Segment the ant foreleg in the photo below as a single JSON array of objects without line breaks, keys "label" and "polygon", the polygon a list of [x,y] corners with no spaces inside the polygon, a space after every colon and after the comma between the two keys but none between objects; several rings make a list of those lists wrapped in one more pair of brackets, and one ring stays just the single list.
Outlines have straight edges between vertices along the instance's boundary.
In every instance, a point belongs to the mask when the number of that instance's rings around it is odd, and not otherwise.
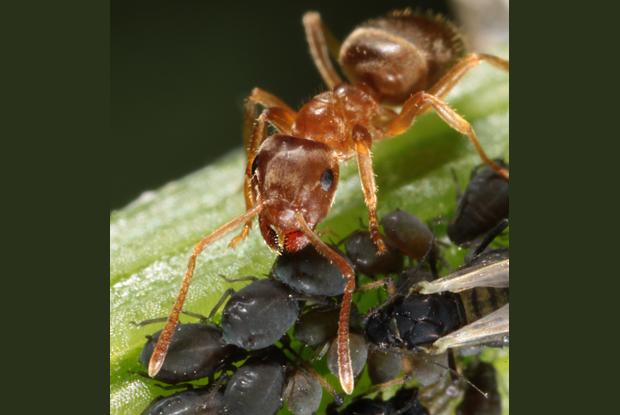
[{"label": "ant foreleg", "polygon": [[362,126],[357,125],[353,128],[352,137],[354,142],[357,159],[358,168],[366,205],[368,209],[369,224],[368,225],[371,238],[377,248],[379,253],[382,254],[386,252],[385,244],[380,234],[377,215],[377,199],[376,194],[377,190],[370,149],[372,143],[372,139],[368,131]]},{"label": "ant foreleg", "polygon": [[414,120],[416,116],[420,115],[428,105],[432,106],[441,119],[454,129],[460,133],[467,136],[479,155],[482,161],[507,180],[509,179],[509,171],[500,166],[487,156],[478,139],[470,123],[468,122],[458,114],[446,103],[439,98],[426,92],[422,91],[415,94],[408,99],[403,106],[400,114],[390,122],[386,130],[386,136],[392,136],[400,134],[407,130]]},{"label": "ant foreleg", "polygon": [[331,89],[343,82],[333,65],[329,55],[330,52],[337,56],[340,47],[339,43],[322,22],[320,14],[313,11],[305,13],[302,20],[307,41],[313,61],[326,85]]},{"label": "ant foreleg", "polygon": [[260,213],[264,205],[261,203],[244,213],[216,229],[211,234],[204,238],[195,245],[189,259],[186,272],[182,281],[181,286],[174,305],[168,318],[166,324],[159,337],[156,345],[150,359],[148,369],[149,376],[153,377],[158,374],[163,364],[176,326],[184,303],[194,271],[197,257],[207,245],[219,239],[224,235],[231,231],[236,227]]},{"label": "ant foreleg", "polygon": [[354,378],[349,347],[349,325],[352,297],[356,283],[354,270],[347,260],[323,242],[308,225],[304,217],[299,211],[295,215],[301,231],[307,236],[313,246],[317,251],[340,269],[346,280],[339,316],[337,338],[338,374],[341,386],[346,394],[352,394],[354,387]]}]

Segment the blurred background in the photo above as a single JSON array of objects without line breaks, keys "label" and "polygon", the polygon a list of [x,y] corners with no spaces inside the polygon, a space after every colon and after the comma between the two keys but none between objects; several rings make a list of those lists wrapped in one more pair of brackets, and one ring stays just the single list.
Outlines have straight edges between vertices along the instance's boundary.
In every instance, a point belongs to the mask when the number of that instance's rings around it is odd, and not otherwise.
[{"label": "blurred background", "polygon": [[254,86],[259,86],[279,96],[295,108],[324,88],[309,56],[301,23],[303,12],[316,9],[335,35],[342,39],[358,24],[369,18],[380,16],[391,9],[409,7],[435,10],[457,21],[474,49],[482,51],[499,41],[507,41],[508,0],[470,0],[378,1],[360,0],[356,2],[263,0],[259,2],[222,2],[198,0],[111,0],[111,113],[112,135],[109,143],[115,156],[109,165],[109,210],[121,208],[140,194],[193,171],[241,144],[242,101]]}]

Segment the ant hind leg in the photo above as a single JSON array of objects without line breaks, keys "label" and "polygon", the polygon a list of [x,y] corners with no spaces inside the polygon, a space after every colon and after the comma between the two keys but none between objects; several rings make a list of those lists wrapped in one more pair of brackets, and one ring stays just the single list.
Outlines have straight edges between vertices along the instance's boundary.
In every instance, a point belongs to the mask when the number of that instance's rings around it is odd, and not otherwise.
[{"label": "ant hind leg", "polygon": [[468,137],[482,161],[507,180],[509,179],[509,171],[496,163],[487,155],[479,141],[475,132],[471,124],[458,114],[445,102],[436,96],[423,91],[416,93],[407,100],[403,106],[400,114],[390,122],[386,130],[386,136],[392,136],[400,134],[407,130],[413,122],[416,116],[424,112],[426,107],[431,106],[443,121],[456,131]]}]

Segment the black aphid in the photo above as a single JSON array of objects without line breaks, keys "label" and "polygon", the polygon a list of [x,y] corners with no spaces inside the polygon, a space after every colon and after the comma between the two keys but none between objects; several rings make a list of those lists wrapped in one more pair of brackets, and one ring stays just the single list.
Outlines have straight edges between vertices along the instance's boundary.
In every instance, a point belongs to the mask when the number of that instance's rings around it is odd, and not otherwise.
[{"label": "black aphid", "polygon": [[282,405],[282,399],[286,378],[286,359],[279,350],[272,348],[265,353],[251,357],[245,364],[236,370],[227,384],[224,394],[224,414],[231,415],[268,415],[275,414]]},{"label": "black aphid", "polygon": [[394,273],[400,271],[403,266],[403,258],[402,254],[388,245],[385,253],[380,255],[368,231],[361,231],[359,230],[354,232],[346,238],[344,242],[346,254],[351,261],[356,271],[369,275]]},{"label": "black aphid", "polygon": [[257,280],[233,294],[225,306],[222,314],[221,323],[224,341],[247,350],[258,350],[272,345],[286,333],[296,320],[299,312],[299,305],[288,288],[277,281],[266,279],[264,280]]},{"label": "black aphid", "polygon": [[299,251],[292,253],[285,253],[279,256],[275,262],[272,269],[272,276],[276,279],[302,294],[310,296],[337,296],[343,294],[346,279],[337,266],[333,265],[328,259],[318,253],[314,247],[310,245]]},{"label": "black aphid", "polygon": [[[472,241],[488,232],[502,220],[508,218],[509,212],[509,185],[508,181],[491,169],[485,166],[478,166],[472,173],[470,181],[464,193],[460,198],[454,220],[448,225],[447,234],[453,242],[460,245]],[[508,169],[508,165],[500,160],[496,160],[496,164]]]},{"label": "black aphid", "polygon": [[[210,376],[230,362],[241,356],[241,351],[236,347],[223,342],[221,329],[211,324],[199,323],[191,323],[189,324],[178,324],[174,333],[167,357],[160,371],[155,377],[155,379],[172,384],[198,379]],[[143,366],[147,366],[161,331],[158,331],[148,339],[140,355],[140,361]]]}]

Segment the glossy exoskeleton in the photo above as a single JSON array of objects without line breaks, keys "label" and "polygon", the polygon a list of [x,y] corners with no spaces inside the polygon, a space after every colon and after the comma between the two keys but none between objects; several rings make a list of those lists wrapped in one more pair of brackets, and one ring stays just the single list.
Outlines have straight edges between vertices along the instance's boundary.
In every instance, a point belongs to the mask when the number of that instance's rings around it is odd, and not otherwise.
[{"label": "glossy exoskeleton", "polygon": [[221,384],[218,380],[216,384],[203,387],[196,389],[191,389],[179,392],[166,397],[159,398],[152,402],[142,413],[142,415],[221,415],[223,408],[223,394],[221,390]]},{"label": "glossy exoskeleton", "polygon": [[[375,177],[371,154],[372,145],[376,141],[401,134],[409,128],[418,116],[432,109],[452,128],[467,137],[474,146],[482,160],[508,179],[508,172],[496,164],[486,155],[471,125],[442,99],[471,68],[484,61],[508,72],[509,61],[487,54],[465,54],[462,40],[454,26],[441,18],[404,11],[368,21],[351,32],[341,45],[331,35],[316,11],[304,14],[303,23],[313,60],[329,89],[315,96],[296,111],[274,95],[257,88],[249,95],[245,109],[244,140],[247,156],[243,191],[246,204],[246,212],[222,225],[195,245],[175,303],[149,363],[148,374],[154,377],[162,366],[193,275],[197,258],[204,248],[242,224],[242,232],[231,242],[232,247],[244,239],[250,231],[253,219],[257,216],[260,231],[267,246],[279,252],[296,252],[310,245],[336,265],[346,279],[339,318],[338,345],[339,380],[344,391],[350,395],[354,388],[351,360],[348,346],[350,306],[355,286],[355,273],[350,264],[320,239],[315,229],[327,214],[334,200],[339,177],[339,162],[356,157],[369,220],[369,233],[380,252],[386,249],[379,231]],[[350,81],[346,83],[335,70],[329,55],[330,49]],[[273,126],[277,133],[270,135],[268,125]],[[258,116],[257,105],[265,109]],[[398,112],[394,110],[394,104],[401,108]]]},{"label": "glossy exoskeleton", "polygon": [[[487,233],[502,220],[508,218],[509,212],[509,183],[501,176],[487,166],[482,165],[472,171],[471,179],[464,193],[460,198],[455,217],[447,229],[448,235],[453,242],[460,245],[470,242]],[[496,160],[496,164],[508,169],[508,165],[500,160]]]},{"label": "glossy exoskeleton", "polygon": [[498,390],[495,367],[492,364],[481,361],[468,367],[465,372],[465,376],[474,384],[487,394],[484,396],[472,387],[467,388],[463,399],[456,410],[456,415],[500,415],[502,412],[501,397]]},{"label": "glossy exoskeleton", "polygon": [[239,368],[235,372],[231,377],[224,392],[223,400],[224,414],[231,415],[268,415],[275,414],[282,405],[282,397],[286,382],[286,358],[278,349],[272,348],[263,353],[253,356]]},{"label": "glossy exoskeleton", "polygon": [[[305,344],[311,347],[317,347],[322,345],[336,337],[338,325],[338,309],[333,307],[317,307],[309,309],[303,313],[295,324],[295,338]],[[356,304],[352,304],[351,319],[350,326],[357,329],[361,328],[360,316],[355,305]]]},{"label": "glossy exoskeleton", "polygon": [[288,409],[294,415],[311,415],[317,412],[321,403],[322,397],[322,388],[320,383],[315,376],[313,376],[303,369],[296,368],[289,374],[286,388],[284,392],[284,397]]},{"label": "glossy exoskeleton", "polygon": [[399,296],[388,306],[369,318],[366,327],[366,335],[370,341],[382,348],[395,347],[402,347],[411,349],[417,346],[429,344],[466,324],[464,309],[457,295],[450,293],[444,294]]},{"label": "glossy exoskeleton", "polygon": [[284,285],[277,281],[268,279],[254,281],[240,290],[231,295],[223,310],[221,320],[224,341],[246,350],[256,350],[265,348],[272,345],[284,335],[295,322],[299,313],[299,305],[292,292]]},{"label": "glossy exoskeleton", "polygon": [[[486,322],[483,318],[492,319],[490,329],[484,332],[490,337],[495,337],[506,328],[508,316],[508,250],[501,249],[481,253],[475,256],[468,264],[446,277],[431,281],[421,281],[406,291],[402,290],[367,318],[365,329],[366,335],[369,340],[380,347],[402,347],[410,349],[435,344],[442,338],[443,344],[436,352],[442,352],[447,347],[459,345],[466,337],[471,342],[482,341],[482,337],[470,338],[462,335],[459,341],[453,340],[445,336],[458,330],[471,329]],[[488,238],[477,251],[483,250],[492,239]],[[483,332],[478,330],[475,336],[480,336]]]},{"label": "glossy exoskeleton", "polygon": [[434,236],[429,227],[413,214],[397,209],[382,217],[381,221],[388,244],[395,247],[404,254],[409,257],[417,260],[422,259],[433,254],[436,249]]},{"label": "glossy exoskeleton", "polygon": [[344,242],[346,254],[351,261],[356,272],[360,272],[367,275],[398,273],[403,267],[403,255],[388,244],[384,253],[380,253],[373,241],[369,232],[359,230],[354,232],[346,238]]},{"label": "glossy exoskeleton", "polygon": [[223,396],[221,392],[209,390],[209,386],[205,388],[194,389],[183,391],[154,401],[141,415],[221,415],[222,405]]},{"label": "glossy exoskeleton", "polygon": [[[155,379],[172,384],[198,379],[211,376],[217,371],[238,358],[242,357],[241,351],[234,345],[226,344],[222,337],[222,330],[213,324],[197,323],[177,324],[175,335],[169,349],[168,356],[165,363]],[[140,363],[146,368],[161,331],[160,331],[149,337],[140,355]]]},{"label": "glossy exoskeleton", "polygon": [[343,294],[346,281],[340,269],[323,256],[311,245],[310,245],[299,251],[291,253],[284,253],[277,258],[272,268],[271,274],[274,278],[300,293],[310,296],[335,296]]},{"label": "glossy exoskeleton", "polygon": [[373,384],[380,384],[396,378],[400,374],[403,369],[403,357],[400,351],[396,350],[385,350],[378,348],[372,347],[369,351],[367,360],[370,378]]}]

